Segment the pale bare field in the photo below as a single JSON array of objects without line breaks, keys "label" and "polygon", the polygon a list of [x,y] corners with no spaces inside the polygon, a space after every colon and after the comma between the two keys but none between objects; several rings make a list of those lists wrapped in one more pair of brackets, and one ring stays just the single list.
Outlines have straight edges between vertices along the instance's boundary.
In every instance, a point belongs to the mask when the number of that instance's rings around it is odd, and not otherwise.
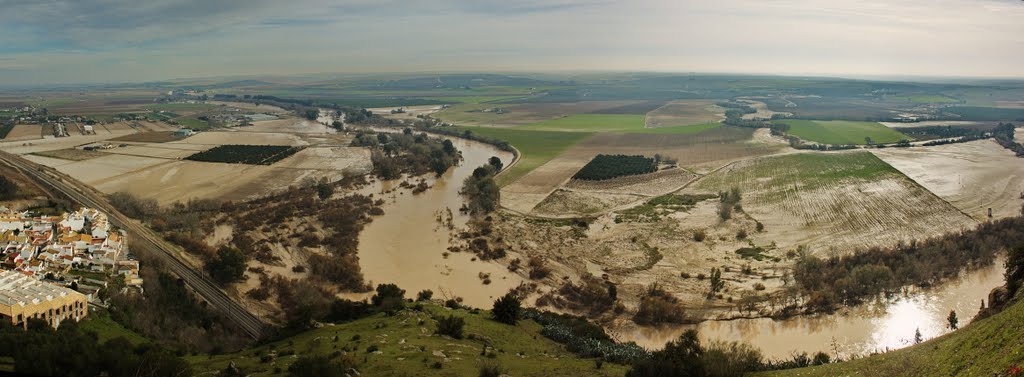
[{"label": "pale bare field", "polygon": [[741,204],[745,212],[766,226],[766,241],[776,242],[781,248],[808,244],[813,252],[829,254],[854,252],[855,248],[890,245],[900,241],[923,238],[974,226],[977,222],[934,194],[867,152],[809,154],[767,157],[737,162],[702,178],[683,191],[689,193],[715,193],[737,187],[741,189],[743,197]]},{"label": "pale bare field", "polygon": [[952,144],[933,147],[891,148],[872,150],[873,153],[936,195],[944,199],[977,220],[987,219],[988,208],[992,208],[994,217],[1000,218],[1018,215],[1024,202],[1020,197],[1024,189],[1024,161],[991,140],[979,140],[966,143]]},{"label": "pale bare field", "polygon": [[647,196],[656,196],[680,189],[699,176],[682,168],[668,168],[653,173],[622,177],[600,181],[570,180],[563,188],[577,191],[600,192],[623,194],[633,194]]},{"label": "pale bare field", "polygon": [[178,144],[209,145],[214,146],[228,144],[257,145],[307,145],[308,143],[304,141],[297,135],[285,133],[226,131],[212,131],[208,132],[201,132],[182,140],[165,143],[168,144]]},{"label": "pale bare field", "polygon": [[17,124],[3,140],[8,141],[30,140],[35,139],[42,139],[41,130],[41,126],[36,124]]},{"label": "pale bare field", "polygon": [[571,217],[584,216],[602,213],[617,207],[644,200],[646,196],[631,194],[600,192],[589,192],[558,188],[532,209],[531,214],[548,217]]},{"label": "pale bare field", "polygon": [[236,128],[236,131],[260,133],[260,132],[302,134],[330,134],[335,132],[332,128],[317,122],[303,119],[290,118],[271,120],[253,122],[253,126]]},{"label": "pale bare field", "polygon": [[971,126],[994,125],[998,124],[1000,122],[974,121],[923,121],[921,122],[915,122],[911,123],[901,122],[879,122],[879,123],[891,128],[913,128],[918,127],[941,126]]},{"label": "pale bare field", "polygon": [[52,150],[73,148],[82,145],[108,140],[115,137],[134,133],[134,131],[122,131],[111,134],[103,135],[81,135],[73,134],[69,137],[63,137],[59,138],[47,137],[42,139],[22,141],[14,141],[0,142],[0,149],[10,153],[24,154]]},{"label": "pale bare field", "polygon": [[319,170],[349,171],[363,175],[373,169],[370,160],[370,151],[365,148],[337,147],[308,147],[292,156],[275,164],[274,167]]},{"label": "pale bare field", "polygon": [[197,147],[203,148],[198,150],[173,148],[167,148],[161,147],[161,144],[152,144],[153,146],[142,144],[130,145],[126,147],[119,147],[111,149],[105,149],[96,153],[103,153],[130,156],[147,157],[170,159],[179,159],[187,157],[201,150],[209,149],[210,146],[202,145]]},{"label": "pale bare field", "polygon": [[1016,109],[1024,108],[1024,101],[996,101],[995,103],[996,107],[1005,108],[1018,108]]},{"label": "pale bare field", "polygon": [[1015,140],[1016,142],[1024,144],[1024,127],[1019,127],[1015,129]]},{"label": "pale bare field", "polygon": [[710,123],[718,122],[725,119],[724,113],[725,109],[715,105],[715,101],[709,100],[683,100],[679,101],[672,101],[665,105],[646,114],[646,127],[656,128],[661,127],[681,126]]},{"label": "pale bare field", "polygon": [[126,175],[135,175],[147,168],[162,164],[169,163],[166,159],[130,156],[108,155],[101,157],[95,158],[70,164],[63,164],[54,168],[70,176],[94,187],[106,182],[115,177]]}]

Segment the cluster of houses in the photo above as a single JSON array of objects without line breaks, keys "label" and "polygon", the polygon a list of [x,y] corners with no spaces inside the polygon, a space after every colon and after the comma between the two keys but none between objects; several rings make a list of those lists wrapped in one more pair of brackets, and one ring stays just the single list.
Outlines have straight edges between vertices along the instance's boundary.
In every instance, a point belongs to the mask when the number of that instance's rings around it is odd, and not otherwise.
[{"label": "cluster of houses", "polygon": [[104,213],[95,209],[85,208],[58,216],[40,216],[27,212],[19,212],[0,207],[0,266],[4,270],[15,272],[40,280],[71,287],[91,297],[108,283],[106,277],[116,274],[122,275],[127,286],[141,287],[143,282],[139,275],[139,262],[129,255],[125,246],[125,233],[113,228]]}]

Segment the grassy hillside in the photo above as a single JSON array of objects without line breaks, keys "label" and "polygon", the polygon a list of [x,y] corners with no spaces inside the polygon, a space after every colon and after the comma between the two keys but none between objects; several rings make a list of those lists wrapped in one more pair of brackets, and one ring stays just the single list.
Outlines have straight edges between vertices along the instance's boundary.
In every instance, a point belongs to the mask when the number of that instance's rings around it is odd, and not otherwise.
[{"label": "grassy hillside", "polygon": [[897,131],[875,122],[831,121],[793,120],[779,121],[790,126],[788,133],[804,140],[827,144],[856,144],[861,145],[866,144],[865,138],[869,137],[876,143],[894,143],[904,139],[910,140],[911,138]]},{"label": "grassy hillside", "polygon": [[959,330],[905,349],[846,362],[815,367],[787,370],[758,374],[762,376],[925,376],[975,376],[1016,375],[1010,372],[1015,368],[1024,368],[1024,302],[1019,302],[1002,312],[988,318],[974,322]]},{"label": "grassy hillside", "polygon": [[[304,332],[290,338],[232,354],[213,356],[193,356],[188,359],[193,365],[197,376],[223,370],[232,360],[240,370],[250,376],[286,375],[289,365],[303,355],[334,355],[354,361],[357,369],[363,376],[476,376],[482,363],[498,364],[507,374],[515,376],[623,376],[626,370],[625,366],[604,362],[599,369],[595,360],[577,358],[563,346],[540,335],[541,326],[531,320],[522,321],[514,327],[491,320],[486,310],[475,314],[464,309],[454,310],[427,304],[421,312],[410,310],[401,311],[391,318],[381,314],[339,325],[328,324],[321,328]],[[466,336],[459,340],[433,334],[438,325],[435,319],[449,314],[464,318],[466,322],[464,330]],[[481,355],[484,342],[478,339],[488,339],[494,347],[486,357]]]}]

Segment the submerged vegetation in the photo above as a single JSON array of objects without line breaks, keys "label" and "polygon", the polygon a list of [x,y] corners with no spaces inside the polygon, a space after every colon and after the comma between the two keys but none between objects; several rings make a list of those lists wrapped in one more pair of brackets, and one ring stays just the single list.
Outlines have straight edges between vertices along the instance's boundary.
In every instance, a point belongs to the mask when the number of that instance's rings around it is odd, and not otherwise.
[{"label": "submerged vegetation", "polygon": [[430,137],[424,133],[416,134],[409,128],[405,128],[402,133],[389,133],[357,132],[351,143],[352,146],[368,147],[372,149],[371,157],[374,167],[374,173],[385,179],[398,179],[402,174],[419,175],[433,172],[437,177],[459,163],[461,156],[458,150],[450,140],[440,140]]},{"label": "submerged vegetation", "polygon": [[998,253],[1024,243],[1024,217],[1015,217],[980,224],[976,229],[952,233],[923,240],[901,243],[889,248],[877,247],[843,256],[821,259],[807,254],[801,255],[794,269],[794,278],[807,297],[805,305],[809,310],[831,310],[839,304],[857,304],[869,298],[907,286],[931,286],[956,277],[965,265],[969,268],[991,264]]}]

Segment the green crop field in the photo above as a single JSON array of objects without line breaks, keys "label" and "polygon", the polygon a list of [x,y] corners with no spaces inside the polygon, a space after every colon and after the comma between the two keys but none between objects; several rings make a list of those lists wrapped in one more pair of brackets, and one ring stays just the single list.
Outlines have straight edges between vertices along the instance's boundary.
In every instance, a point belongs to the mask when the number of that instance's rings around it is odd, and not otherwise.
[{"label": "green crop field", "polygon": [[507,171],[498,176],[498,184],[503,185],[510,183],[561,154],[567,149],[593,135],[593,133],[579,132],[560,132],[524,130],[515,128],[466,127],[459,127],[460,130],[468,130],[475,134],[508,142],[519,150],[521,154],[521,160],[514,166]]},{"label": "green crop field", "polygon": [[911,140],[911,138],[901,133],[876,122],[834,121],[800,120],[787,120],[779,122],[790,126],[788,133],[792,135],[797,136],[806,141],[811,141],[826,144],[853,144],[862,145],[867,144],[865,138],[869,137],[876,143],[894,143],[904,139]]},{"label": "green crop field", "polygon": [[[197,375],[210,375],[225,369],[231,361],[247,376],[282,375],[298,357],[309,355],[328,355],[346,350],[347,356],[336,356],[351,359],[359,373],[366,376],[476,376],[481,365],[491,363],[499,365],[509,376],[562,376],[575,375],[598,376],[623,376],[626,370],[625,366],[607,362],[598,367],[593,359],[581,359],[567,351],[565,347],[540,335],[541,325],[531,320],[524,320],[513,326],[503,324],[490,319],[486,311],[475,314],[463,309],[451,310],[433,305],[425,305],[422,311],[404,310],[391,317],[380,314],[343,324],[329,325],[238,353],[212,356],[204,355],[187,357]],[[465,338],[459,339],[435,335],[436,319],[448,315],[465,318]],[[484,344],[479,338],[488,339],[492,344],[493,357],[480,355]],[[282,372],[273,373],[276,367]],[[278,356],[270,357],[274,351]]]},{"label": "green crop field", "polygon": [[794,154],[757,159],[731,170],[709,175],[697,182],[694,187],[713,192],[723,191],[737,186],[745,191],[756,190],[766,192],[766,196],[781,200],[796,190],[810,190],[823,187],[830,187],[845,181],[869,182],[888,176],[903,176],[900,172],[871,153],[862,150],[854,153],[810,153]]},{"label": "green crop field", "polygon": [[808,368],[793,369],[759,374],[759,376],[897,376],[1016,376],[1012,371],[1024,367],[1024,302],[1019,302],[994,316],[974,322],[959,330],[908,348],[851,361]]},{"label": "green crop field", "polygon": [[720,125],[717,123],[710,123],[682,126],[651,128],[645,128],[645,115],[613,114],[578,114],[524,126],[517,128],[522,129],[550,131],[589,132],[612,132],[658,134],[690,134],[697,133]]},{"label": "green crop field", "polygon": [[178,118],[173,120],[183,126],[195,130],[206,130],[211,128],[208,122],[204,121],[194,118]]}]

